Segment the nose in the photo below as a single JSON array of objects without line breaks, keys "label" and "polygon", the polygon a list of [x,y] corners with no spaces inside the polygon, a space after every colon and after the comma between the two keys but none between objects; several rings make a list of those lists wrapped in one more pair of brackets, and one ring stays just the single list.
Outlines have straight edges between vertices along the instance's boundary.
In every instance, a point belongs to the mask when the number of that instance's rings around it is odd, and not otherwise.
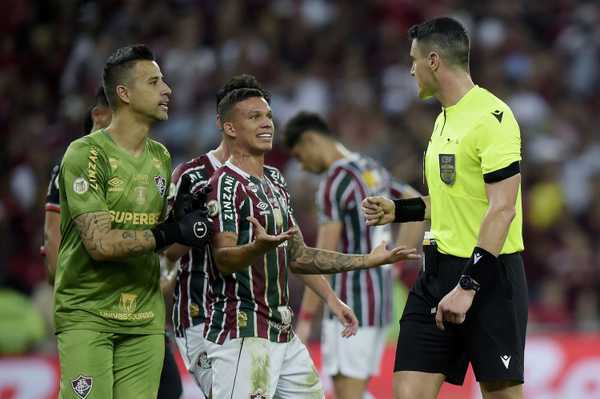
[{"label": "nose", "polygon": [[163,94],[166,94],[164,95],[170,96],[172,93],[172,91],[169,85],[168,84],[164,83],[165,88],[164,89]]}]

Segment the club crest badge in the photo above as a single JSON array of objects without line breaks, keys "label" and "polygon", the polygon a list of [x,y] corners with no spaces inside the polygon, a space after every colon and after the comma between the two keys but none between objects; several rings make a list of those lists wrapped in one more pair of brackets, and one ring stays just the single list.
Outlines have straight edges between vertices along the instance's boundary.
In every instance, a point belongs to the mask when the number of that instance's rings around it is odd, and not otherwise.
[{"label": "club crest badge", "polygon": [[87,180],[83,177],[78,177],[80,178],[75,179],[73,183],[73,191],[78,194],[83,194],[87,192],[89,188],[89,184]]},{"label": "club crest badge", "polygon": [[440,177],[443,182],[448,185],[454,184],[456,176],[456,165],[455,154],[439,154],[439,165]]},{"label": "club crest badge", "polygon": [[160,176],[154,176],[154,181],[161,198],[165,198],[164,197],[167,191],[167,186],[166,179],[162,176],[158,175]]},{"label": "club crest badge", "polygon": [[208,359],[207,352],[202,352],[199,356],[197,364],[201,369],[205,369],[206,370],[211,369],[211,361]]},{"label": "club crest badge", "polygon": [[88,396],[92,388],[93,384],[93,378],[88,376],[79,375],[77,378],[71,381],[71,385],[74,391],[79,398],[84,399]]},{"label": "club crest badge", "polygon": [[208,202],[207,206],[208,210],[208,214],[210,217],[214,217],[218,214],[220,209],[218,201],[214,200],[212,200]]}]

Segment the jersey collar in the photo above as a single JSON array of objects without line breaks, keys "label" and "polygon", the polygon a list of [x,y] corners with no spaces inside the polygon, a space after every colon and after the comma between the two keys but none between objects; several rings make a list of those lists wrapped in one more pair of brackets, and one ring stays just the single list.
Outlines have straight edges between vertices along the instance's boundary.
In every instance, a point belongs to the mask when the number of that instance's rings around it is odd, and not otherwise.
[{"label": "jersey collar", "polygon": [[455,104],[451,106],[447,107],[442,107],[442,111],[445,111],[447,115],[448,113],[461,112],[459,111],[472,107],[473,101],[477,99],[477,93],[482,89],[478,85],[474,85],[470,90],[466,92],[460,100]]}]

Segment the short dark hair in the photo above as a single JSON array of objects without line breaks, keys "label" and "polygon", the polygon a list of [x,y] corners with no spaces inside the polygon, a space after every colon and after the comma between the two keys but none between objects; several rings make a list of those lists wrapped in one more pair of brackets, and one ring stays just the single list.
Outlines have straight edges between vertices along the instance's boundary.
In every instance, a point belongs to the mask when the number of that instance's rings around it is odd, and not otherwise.
[{"label": "short dark hair", "polygon": [[313,130],[328,136],[332,136],[332,132],[324,118],[323,118],[318,114],[303,111],[297,114],[288,121],[284,130],[284,141],[287,148],[292,149],[298,142],[306,131]]},{"label": "short dark hair", "polygon": [[105,107],[109,107],[109,106],[104,90],[102,86],[100,86],[96,94],[95,99],[95,103],[90,108],[87,113],[84,122],[84,133],[90,133],[93,127],[93,123],[92,112],[95,107],[100,106]]},{"label": "short dark hair", "polygon": [[127,73],[135,65],[136,61],[144,60],[155,61],[153,53],[146,45],[141,44],[137,44],[120,48],[110,55],[106,62],[103,72],[103,86],[109,105],[114,111],[118,105],[118,97],[115,90],[116,86],[123,83],[127,77]]},{"label": "short dark hair", "polygon": [[238,103],[243,101],[249,98],[256,97],[264,98],[264,95],[262,91],[257,89],[251,88],[239,88],[241,89],[236,89],[226,94],[224,98],[220,101],[217,108],[217,112],[219,117],[222,121],[226,120],[229,113],[234,107]]},{"label": "short dark hair", "polygon": [[419,43],[429,47],[434,47],[440,51],[446,60],[453,64],[468,68],[469,62],[470,41],[468,33],[462,24],[455,19],[447,17],[440,17],[429,20],[417,25],[413,25],[408,31],[409,36],[411,40],[416,39]]},{"label": "short dark hair", "polygon": [[241,74],[233,77],[224,85],[220,88],[216,94],[216,105],[218,109],[219,104],[227,94],[234,90],[245,88],[254,89],[260,90],[263,94],[263,98],[269,103],[271,98],[270,94],[266,91],[258,81],[255,76],[248,74]]}]

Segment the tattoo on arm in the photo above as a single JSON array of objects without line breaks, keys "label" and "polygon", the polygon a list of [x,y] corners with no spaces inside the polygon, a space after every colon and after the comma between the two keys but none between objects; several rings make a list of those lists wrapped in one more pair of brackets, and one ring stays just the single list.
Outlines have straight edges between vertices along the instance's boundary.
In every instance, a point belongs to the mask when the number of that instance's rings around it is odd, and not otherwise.
[{"label": "tattoo on arm", "polygon": [[300,232],[298,232],[288,243],[290,267],[294,273],[303,274],[333,274],[341,272],[366,268],[366,255],[352,255],[321,249],[307,247]]},{"label": "tattoo on arm", "polygon": [[153,250],[155,246],[154,236],[150,230],[111,230],[111,215],[107,212],[97,212],[84,214],[79,216],[74,220],[80,232],[80,236],[86,248],[92,257],[97,260],[107,260],[129,256],[134,256],[149,252]]}]

